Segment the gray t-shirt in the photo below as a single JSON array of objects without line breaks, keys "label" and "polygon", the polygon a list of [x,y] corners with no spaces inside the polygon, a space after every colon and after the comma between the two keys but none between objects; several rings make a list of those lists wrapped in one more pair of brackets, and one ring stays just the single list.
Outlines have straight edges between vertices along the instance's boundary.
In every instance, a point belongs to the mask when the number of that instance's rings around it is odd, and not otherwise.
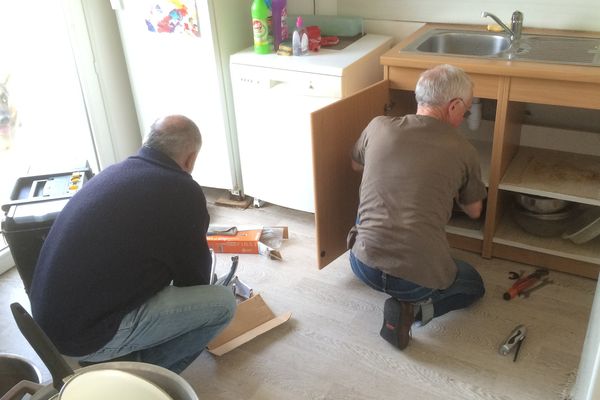
[{"label": "gray t-shirt", "polygon": [[420,115],[408,115],[403,117],[377,117],[370,122],[355,145],[352,156],[355,161],[364,166],[361,185],[356,239],[352,251],[360,261],[389,274],[429,288],[442,289],[449,287],[454,281],[457,269],[450,253],[445,231],[445,227],[451,216],[455,197],[461,204],[470,204],[486,197],[486,189],[482,182],[478,153],[461,133],[450,125],[432,117]]}]

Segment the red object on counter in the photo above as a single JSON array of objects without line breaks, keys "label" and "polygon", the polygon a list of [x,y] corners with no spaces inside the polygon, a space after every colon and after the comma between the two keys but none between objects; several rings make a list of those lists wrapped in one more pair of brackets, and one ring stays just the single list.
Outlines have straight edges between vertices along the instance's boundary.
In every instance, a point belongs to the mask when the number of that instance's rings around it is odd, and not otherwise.
[{"label": "red object on counter", "polygon": [[332,46],[337,45],[340,41],[339,37],[335,36],[323,36],[321,39],[321,46],[325,47],[326,46]]},{"label": "red object on counter", "polygon": [[308,37],[309,43],[309,51],[313,51],[315,52],[319,50],[321,46],[321,35],[320,28],[317,26],[307,26],[306,29]]}]

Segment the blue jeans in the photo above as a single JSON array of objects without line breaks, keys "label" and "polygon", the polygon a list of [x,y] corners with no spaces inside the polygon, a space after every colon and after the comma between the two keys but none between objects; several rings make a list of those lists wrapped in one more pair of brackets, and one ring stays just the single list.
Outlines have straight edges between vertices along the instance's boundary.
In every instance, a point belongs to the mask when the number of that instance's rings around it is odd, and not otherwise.
[{"label": "blue jeans", "polygon": [[231,289],[223,286],[200,285],[185,287],[168,286],[137,309],[125,315],[114,337],[102,348],[94,353],[78,358],[80,362],[101,362],[128,355],[125,359],[159,365],[179,374],[196,359],[213,337],[226,327],[234,315],[236,307],[235,297]]},{"label": "blue jeans", "polygon": [[469,263],[454,259],[458,270],[455,280],[450,287],[442,290],[428,288],[390,275],[362,263],[350,250],[350,262],[352,270],[357,277],[373,289],[386,293],[393,297],[405,302],[416,303],[431,301],[434,309],[433,317],[437,317],[453,310],[465,308],[483,296],[485,292],[484,284],[480,275]]}]

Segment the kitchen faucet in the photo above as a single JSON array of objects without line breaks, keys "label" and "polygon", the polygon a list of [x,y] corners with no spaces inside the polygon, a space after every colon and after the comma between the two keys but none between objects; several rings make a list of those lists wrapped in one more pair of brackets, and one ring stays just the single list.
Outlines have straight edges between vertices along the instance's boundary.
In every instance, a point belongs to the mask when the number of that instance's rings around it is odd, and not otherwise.
[{"label": "kitchen faucet", "polygon": [[499,25],[510,35],[510,39],[511,43],[520,39],[521,38],[523,19],[523,14],[517,10],[513,12],[511,19],[511,29],[507,26],[495,15],[484,10],[481,15],[482,18],[489,17],[491,18]]}]

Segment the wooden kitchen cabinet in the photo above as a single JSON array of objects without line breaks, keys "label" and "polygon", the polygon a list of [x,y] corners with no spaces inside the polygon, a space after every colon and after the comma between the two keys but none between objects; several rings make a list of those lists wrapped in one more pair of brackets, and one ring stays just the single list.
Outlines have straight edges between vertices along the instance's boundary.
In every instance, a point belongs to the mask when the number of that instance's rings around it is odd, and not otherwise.
[{"label": "wooden kitchen cabinet", "polygon": [[[412,35],[382,56],[385,80],[312,114],[312,122],[318,262],[321,269],[346,251],[346,236],[356,217],[360,174],[352,171],[350,155],[352,147],[364,128],[374,116],[413,113],[416,109],[413,90],[419,75],[422,71],[440,63],[450,63],[464,68],[475,82],[474,95],[494,103],[495,113],[491,126],[491,141],[472,141],[479,152],[482,163],[482,177],[489,188],[485,217],[478,221],[460,217],[450,220],[447,230],[450,246],[480,253],[484,257],[499,257],[597,279],[600,268],[600,237],[584,244],[577,245],[560,237],[544,238],[526,233],[512,221],[510,210],[513,194],[519,192],[563,199],[600,208],[600,156],[521,146],[521,129],[526,105],[530,103],[600,110],[600,69],[596,67],[473,59],[398,52],[412,39]],[[416,34],[440,25],[428,25]]]}]

